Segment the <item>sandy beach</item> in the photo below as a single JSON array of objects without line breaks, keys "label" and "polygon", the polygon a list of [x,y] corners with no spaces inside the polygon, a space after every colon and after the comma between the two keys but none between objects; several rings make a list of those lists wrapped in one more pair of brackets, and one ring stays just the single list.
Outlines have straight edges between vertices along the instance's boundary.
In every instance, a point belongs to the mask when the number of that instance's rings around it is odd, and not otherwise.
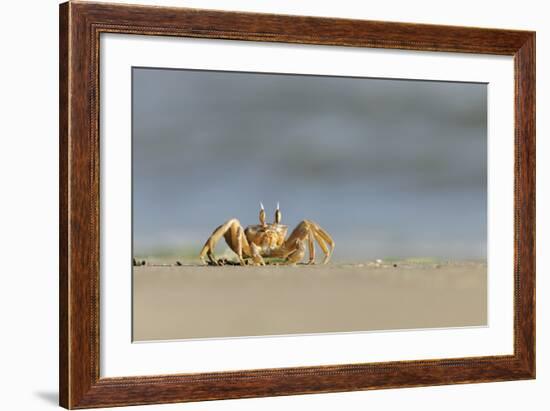
[{"label": "sandy beach", "polygon": [[133,337],[135,341],[320,333],[446,327],[483,326],[487,321],[487,269],[485,263],[469,262],[428,264],[410,262],[369,263],[317,265],[248,267],[231,266],[217,267],[192,265],[174,266],[149,265],[134,267],[133,302]]}]

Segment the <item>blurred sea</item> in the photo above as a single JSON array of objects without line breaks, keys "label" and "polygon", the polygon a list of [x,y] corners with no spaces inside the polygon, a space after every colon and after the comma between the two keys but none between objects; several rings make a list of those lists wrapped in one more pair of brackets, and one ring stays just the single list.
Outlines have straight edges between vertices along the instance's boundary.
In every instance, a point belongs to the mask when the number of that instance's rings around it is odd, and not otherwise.
[{"label": "blurred sea", "polygon": [[331,233],[336,243],[334,259],[358,261],[375,258],[403,258],[423,256],[446,259],[486,259],[487,155],[487,89],[485,84],[327,77],[133,68],[133,220],[134,252],[139,255],[197,252],[215,227],[231,217],[236,217],[245,225],[257,223],[258,203],[262,200],[271,218],[277,201],[281,203],[283,222],[292,227],[305,218],[314,220]]}]

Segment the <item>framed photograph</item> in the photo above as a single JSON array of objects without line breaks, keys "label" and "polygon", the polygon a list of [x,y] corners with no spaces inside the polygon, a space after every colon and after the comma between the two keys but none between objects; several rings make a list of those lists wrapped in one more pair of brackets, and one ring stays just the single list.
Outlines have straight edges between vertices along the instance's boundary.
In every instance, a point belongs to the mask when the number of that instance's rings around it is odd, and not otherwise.
[{"label": "framed photograph", "polygon": [[521,31],[77,2],[60,5],[60,405],[70,409],[528,379],[535,378],[535,32]]}]

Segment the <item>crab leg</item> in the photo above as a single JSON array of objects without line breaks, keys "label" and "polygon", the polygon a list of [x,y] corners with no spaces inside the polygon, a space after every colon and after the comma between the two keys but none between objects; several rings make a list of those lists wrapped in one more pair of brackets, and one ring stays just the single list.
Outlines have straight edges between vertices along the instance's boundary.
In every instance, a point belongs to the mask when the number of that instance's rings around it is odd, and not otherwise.
[{"label": "crab leg", "polygon": [[323,229],[316,223],[312,222],[312,231],[318,243],[322,249],[325,254],[325,257],[322,264],[325,264],[329,262],[331,256],[335,246],[335,244],[331,236]]},{"label": "crab leg", "polygon": [[225,237],[226,242],[229,246],[237,255],[241,264],[244,265],[243,254],[250,255],[250,248],[243,231],[242,227],[237,219],[230,219],[225,223],[217,227],[209,238],[208,238],[199,255],[200,259],[204,262],[205,257],[207,256],[212,264],[220,265],[214,254],[215,246],[222,237]]},{"label": "crab leg", "polygon": [[328,247],[323,238],[319,233],[315,232],[314,231],[313,235],[325,255],[323,262],[323,264],[325,264],[329,261],[331,254],[331,252]]},{"label": "crab leg", "polygon": [[315,249],[313,239],[315,239],[325,255],[323,262],[324,265],[329,261],[335,245],[334,241],[328,233],[317,224],[315,222],[308,220],[304,220],[295,228],[285,243],[285,247],[289,257],[296,249],[300,248],[298,242],[308,240],[310,257],[308,263],[312,264],[315,257]]},{"label": "crab leg", "polygon": [[315,252],[314,235],[315,234],[311,233],[308,235],[308,239],[309,257],[308,264],[315,264]]}]

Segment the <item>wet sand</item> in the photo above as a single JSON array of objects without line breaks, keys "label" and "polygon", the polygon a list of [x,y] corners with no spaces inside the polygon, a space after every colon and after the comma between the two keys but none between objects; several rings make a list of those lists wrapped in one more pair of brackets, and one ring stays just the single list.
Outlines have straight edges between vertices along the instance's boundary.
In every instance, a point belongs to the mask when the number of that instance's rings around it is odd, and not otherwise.
[{"label": "wet sand", "polygon": [[370,264],[336,264],[292,267],[284,266],[249,267],[227,266],[221,267],[199,266],[134,266],[133,341],[322,333],[445,327],[482,326],[487,324],[487,270],[485,264],[473,262],[434,264]]}]

